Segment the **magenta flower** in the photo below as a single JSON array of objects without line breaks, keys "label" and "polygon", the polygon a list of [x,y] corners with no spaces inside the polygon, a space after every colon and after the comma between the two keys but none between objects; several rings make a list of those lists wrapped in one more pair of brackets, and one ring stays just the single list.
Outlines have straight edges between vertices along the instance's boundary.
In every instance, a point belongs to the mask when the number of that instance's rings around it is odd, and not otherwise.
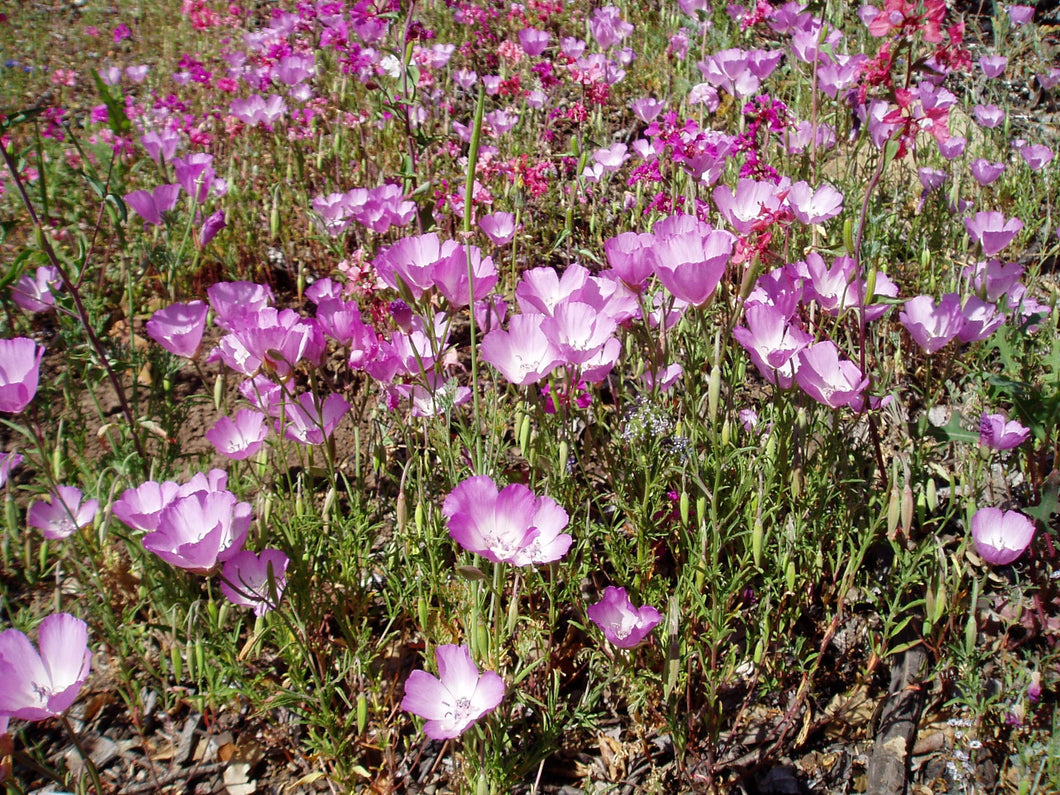
[{"label": "magenta flower", "polygon": [[98,500],[89,500],[82,503],[82,493],[77,487],[59,485],[52,491],[49,502],[35,501],[30,507],[27,513],[27,524],[39,530],[44,537],[51,540],[60,540],[69,537],[79,529],[91,524],[99,508]]},{"label": "magenta flower", "polygon": [[549,44],[550,34],[546,31],[531,28],[527,28],[519,31],[518,36],[521,47],[528,56],[535,57],[541,55],[545,50]]},{"label": "magenta flower", "polygon": [[[498,274],[491,257],[482,257],[479,249],[474,246],[466,247],[460,244],[450,255],[435,262],[431,268],[430,275],[432,283],[453,307],[462,308],[470,305],[472,294],[478,299],[486,296],[498,282]],[[472,281],[469,288],[468,259],[471,263],[471,275]]]},{"label": "magenta flower", "polygon": [[968,343],[980,341],[990,336],[1004,323],[1005,317],[994,304],[985,302],[977,296],[972,295],[965,300],[962,309],[963,322],[957,335],[958,339],[962,342]]},{"label": "magenta flower", "polygon": [[244,281],[235,282],[218,282],[207,289],[208,301],[216,316],[216,324],[227,331],[231,331],[233,323],[247,314],[256,314],[271,304],[273,298],[272,289],[265,285]]},{"label": "magenta flower", "polygon": [[39,625],[39,652],[22,632],[12,629],[0,633],[0,715],[27,720],[40,720],[62,714],[76,699],[90,672],[91,653],[88,648],[87,624],[65,612],[47,616]]},{"label": "magenta flower", "polygon": [[252,518],[252,508],[249,503],[237,501],[236,496],[225,490],[197,491],[186,496],[178,496],[162,509],[158,517],[156,529],[142,538],[143,547],[174,566],[202,573],[209,571],[241,550],[247,536]]},{"label": "magenta flower", "polygon": [[306,445],[314,445],[321,444],[330,437],[350,408],[349,404],[340,394],[332,393],[320,404],[313,393],[302,393],[296,400],[285,405],[285,423],[281,429],[279,419],[276,423],[278,432],[283,431],[285,437]]},{"label": "magenta flower", "polygon": [[238,552],[225,562],[221,574],[221,591],[234,604],[253,608],[254,614],[260,617],[278,606],[286,584],[286,572],[289,562],[288,556],[278,549],[264,549],[259,555],[245,550]]},{"label": "magenta flower", "polygon": [[973,107],[972,114],[978,124],[984,128],[991,129],[1000,125],[1004,119],[1006,113],[1000,107],[994,104],[989,104],[985,105],[976,105]]},{"label": "magenta flower", "polygon": [[658,262],[654,249],[656,239],[654,235],[625,232],[604,241],[605,254],[609,264],[619,278],[632,289],[638,292],[644,289],[648,280],[655,271]]},{"label": "magenta flower", "polygon": [[163,224],[163,213],[170,211],[174,208],[179,197],[181,186],[177,184],[165,184],[157,187],[152,191],[141,190],[126,194],[124,198],[127,204],[148,224],[159,225]]},{"label": "magenta flower", "polygon": [[980,158],[973,161],[970,165],[970,170],[973,176],[979,185],[984,186],[988,185],[998,179],[1005,169],[1005,164],[998,162],[993,162]]},{"label": "magenta flower", "polygon": [[992,565],[1006,565],[1020,557],[1030,545],[1036,530],[1034,522],[1028,517],[1017,511],[1005,511],[992,507],[979,509],[972,518],[972,537],[977,552],[984,560]]},{"label": "magenta flower", "polygon": [[863,391],[868,385],[868,380],[854,362],[840,358],[838,347],[832,342],[827,340],[806,347],[797,354],[795,381],[808,395],[818,402],[833,409],[848,406],[859,412],[864,404]]},{"label": "magenta flower", "polygon": [[205,219],[200,230],[198,241],[199,247],[204,247],[222,230],[227,226],[225,214],[223,210],[217,210]]},{"label": "magenta flower", "polygon": [[132,529],[143,532],[150,532],[156,529],[162,510],[176,498],[181,487],[177,482],[167,481],[160,483],[153,481],[146,481],[138,487],[125,490],[119,499],[112,504],[112,513],[121,521]]},{"label": "magenta flower", "polygon": [[979,58],[978,63],[985,77],[989,79],[997,78],[1003,73],[1008,61],[1007,57],[997,55],[991,56],[983,56]]},{"label": "magenta flower", "polygon": [[607,586],[601,601],[587,608],[587,615],[603,632],[606,639],[618,648],[633,648],[644,640],[654,627],[661,622],[661,615],[657,609],[651,606],[634,607],[624,588]]},{"label": "magenta flower", "polygon": [[243,409],[236,413],[235,419],[225,416],[220,418],[204,435],[221,455],[234,460],[243,460],[255,455],[262,446],[269,433],[269,428],[265,421],[267,416],[251,409]]},{"label": "magenta flower", "polygon": [[1030,168],[1034,171],[1039,171],[1050,163],[1054,157],[1053,151],[1043,144],[1036,144],[1034,145],[1025,146],[1020,149],[1020,155]]},{"label": "magenta flower", "polygon": [[509,324],[509,330],[495,329],[484,336],[480,344],[480,355],[482,359],[497,368],[509,382],[520,386],[535,383],[545,377],[564,360],[541,328],[546,316],[539,314],[519,314],[512,317]]},{"label": "magenta flower", "polygon": [[787,202],[796,218],[803,224],[820,224],[839,215],[842,211],[844,197],[837,189],[826,183],[814,190],[803,180],[792,185],[787,197]]},{"label": "magenta flower", "polygon": [[502,246],[510,242],[514,237],[516,231],[515,218],[513,214],[505,212],[495,212],[484,216],[479,220],[478,225],[487,236],[495,245]]},{"label": "magenta flower", "polygon": [[11,298],[19,307],[28,312],[41,312],[50,310],[55,304],[55,298],[52,292],[53,285],[61,284],[61,279],[58,271],[54,266],[47,265],[38,267],[33,276],[24,273],[11,288]]},{"label": "magenta flower", "polygon": [[983,253],[990,257],[1007,246],[1023,227],[1023,222],[1018,218],[1007,218],[999,212],[979,212],[970,218],[965,218],[965,228],[968,232],[968,236],[974,241],[983,247]]},{"label": "magenta flower", "polygon": [[740,178],[734,191],[726,185],[721,185],[715,188],[712,195],[718,210],[729,224],[741,235],[749,234],[760,223],[779,213],[784,203],[782,198],[783,188],[768,181],[759,181],[747,178]]},{"label": "magenta flower", "polygon": [[1036,10],[1035,6],[1023,5],[1010,5],[1005,7],[1008,13],[1010,21],[1014,26],[1021,26],[1032,21]]},{"label": "magenta flower", "polygon": [[550,497],[537,497],[523,484],[512,484],[499,491],[494,481],[489,476],[474,476],[463,481],[447,496],[443,504],[443,514],[447,517],[450,535],[464,548],[496,563],[505,562],[518,566],[547,563],[560,559],[572,544],[572,536],[561,532],[569,522],[568,514]]},{"label": "magenta flower", "polygon": [[1028,439],[1030,435],[1030,429],[1015,420],[1009,421],[1003,414],[988,414],[984,412],[981,417],[979,429],[980,445],[993,450],[1002,451],[1016,448]]},{"label": "magenta flower", "polygon": [[155,312],[145,325],[147,335],[169,352],[185,358],[193,359],[197,356],[205,328],[208,305],[204,302],[199,300],[188,303],[176,303]]},{"label": "magenta flower", "polygon": [[795,355],[813,342],[813,337],[797,326],[790,324],[786,315],[774,306],[766,304],[752,304],[747,307],[745,315],[746,327],[740,326],[733,329],[733,336],[746,351],[761,374],[767,381],[785,389],[792,387],[795,373]]},{"label": "magenta flower", "polygon": [[555,307],[553,316],[544,318],[541,323],[541,330],[567,364],[581,364],[595,357],[617,328],[617,324],[613,318],[601,312],[591,304],[571,300],[562,302]]},{"label": "magenta flower", "polygon": [[325,346],[323,332],[315,320],[303,318],[291,309],[278,310],[272,307],[266,307],[253,314],[245,314],[231,321],[231,332],[223,337],[207,359],[208,363],[219,360],[232,369],[245,375],[252,375],[260,368],[274,372],[281,378],[287,378],[299,363],[305,361],[315,366],[319,365]]},{"label": "magenta flower", "polygon": [[715,229],[708,224],[693,219],[690,227],[682,228],[670,218],[656,224],[654,230],[656,241],[655,253],[658,263],[655,270],[657,277],[672,295],[694,306],[701,306],[709,300],[719,284],[731,257],[736,238],[727,231]]},{"label": "magenta flower", "polygon": [[33,340],[21,337],[10,339],[0,339],[0,412],[18,413],[24,410],[36,395],[38,384],[40,363],[44,353],[44,348],[38,348]]},{"label": "magenta flower", "polygon": [[174,160],[174,167],[177,180],[181,187],[200,204],[205,201],[211,190],[215,188],[215,183],[219,183],[212,165],[213,156],[206,153],[193,153]]},{"label": "magenta flower", "polygon": [[921,295],[907,301],[899,315],[899,320],[918,344],[929,354],[933,354],[942,348],[959,334],[965,323],[960,297],[957,293],[947,293],[937,305],[929,295]]},{"label": "magenta flower", "polygon": [[459,736],[480,718],[495,709],[504,697],[505,687],[502,678],[494,671],[480,672],[471,659],[470,652],[466,646],[440,645],[436,648],[438,678],[422,670],[412,671],[405,683],[405,692],[401,705],[403,710],[426,719],[423,729],[427,736],[435,740],[447,740]]},{"label": "magenta flower", "polygon": [[631,34],[634,29],[633,25],[621,19],[621,10],[614,6],[605,6],[594,11],[589,23],[591,34],[601,48],[605,50],[622,40]]}]

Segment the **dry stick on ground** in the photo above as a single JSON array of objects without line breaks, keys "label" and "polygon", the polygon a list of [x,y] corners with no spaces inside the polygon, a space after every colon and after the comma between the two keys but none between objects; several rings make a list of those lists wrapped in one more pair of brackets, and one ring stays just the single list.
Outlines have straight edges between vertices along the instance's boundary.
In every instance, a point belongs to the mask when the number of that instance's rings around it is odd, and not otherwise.
[{"label": "dry stick on ground", "polygon": [[927,650],[922,642],[905,651],[892,667],[889,695],[883,708],[867,770],[868,786],[865,795],[902,795],[907,792],[910,753],[915,741],[920,714],[923,707],[923,690],[921,682],[928,659]]}]

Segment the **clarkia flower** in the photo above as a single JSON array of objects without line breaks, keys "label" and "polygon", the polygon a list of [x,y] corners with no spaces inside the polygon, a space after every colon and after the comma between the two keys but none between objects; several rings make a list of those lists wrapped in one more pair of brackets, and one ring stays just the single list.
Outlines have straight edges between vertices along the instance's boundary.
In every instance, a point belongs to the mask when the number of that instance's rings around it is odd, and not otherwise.
[{"label": "clarkia flower", "polygon": [[5,485],[13,469],[20,465],[23,458],[20,454],[12,452],[13,453],[0,453],[0,489]]},{"label": "clarkia flower", "polygon": [[92,522],[98,510],[99,505],[98,500],[89,500],[82,503],[82,492],[76,487],[59,485],[52,491],[49,502],[35,501],[30,507],[27,513],[27,523],[40,531],[45,538],[53,540],[65,539]]},{"label": "clarkia flower", "polygon": [[702,306],[711,298],[722,278],[731,257],[736,239],[734,235],[724,230],[715,229],[708,224],[691,219],[688,227],[671,217],[656,224],[653,230],[656,237],[655,255],[657,259],[655,271],[657,277],[672,295],[694,306]]},{"label": "clarkia flower", "polygon": [[38,348],[33,340],[21,337],[10,339],[0,339],[0,412],[18,413],[24,410],[36,395],[38,384],[40,363],[44,353],[44,348]]},{"label": "clarkia flower", "polygon": [[188,303],[175,303],[155,312],[145,325],[147,335],[169,352],[185,358],[194,359],[198,353],[205,327],[208,305],[202,301],[195,301]]},{"label": "clarkia flower", "polygon": [[221,455],[234,460],[244,460],[256,454],[263,444],[269,432],[265,414],[251,409],[242,409],[236,415],[234,419],[226,416],[220,418],[204,435]]},{"label": "clarkia flower", "polygon": [[981,246],[985,256],[989,257],[995,255],[1009,245],[1018,232],[1023,229],[1023,222],[1017,217],[1006,219],[1002,213],[997,211],[978,212],[971,218],[966,218],[964,222],[967,232],[971,238]]},{"label": "clarkia flower", "polygon": [[52,292],[53,285],[61,283],[59,272],[53,265],[39,266],[33,275],[23,274],[11,289],[11,298],[19,307],[28,312],[41,312],[50,310],[55,304],[55,298]]},{"label": "clarkia flower", "polygon": [[483,216],[478,223],[480,228],[495,245],[502,246],[510,242],[514,237],[516,230],[514,214],[505,212],[496,212]]},{"label": "clarkia flower", "polygon": [[795,382],[816,401],[831,408],[849,406],[856,411],[860,411],[864,404],[863,391],[868,385],[868,380],[854,362],[841,358],[837,346],[829,340],[808,346],[797,353]]},{"label": "clarkia flower", "polygon": [[937,305],[929,295],[921,295],[907,301],[899,315],[899,320],[918,344],[929,354],[935,353],[958,335],[965,323],[959,294],[954,293],[944,295]]},{"label": "clarkia flower", "polygon": [[979,509],[972,518],[972,537],[977,552],[984,560],[992,565],[1007,565],[1021,556],[1029,546],[1035,534],[1035,524],[1030,518],[1017,511],[1003,511],[997,508],[988,507]]},{"label": "clarkia flower", "polygon": [[587,608],[587,615],[602,631],[609,642],[620,648],[633,648],[644,640],[654,627],[661,622],[661,615],[657,609],[648,605],[637,608],[633,605],[624,588],[607,586],[601,601]]},{"label": "clarkia flower", "polygon": [[202,490],[175,498],[161,510],[157,520],[157,528],[142,538],[143,547],[174,566],[202,573],[209,571],[241,550],[247,536],[252,518],[252,508],[249,503],[241,502],[230,492],[218,489],[212,491]]},{"label": "clarkia flower", "polygon": [[547,496],[537,497],[523,484],[510,484],[500,491],[489,476],[474,476],[463,481],[447,496],[443,504],[443,513],[447,518],[450,535],[464,548],[496,563],[504,562],[519,566],[548,563],[564,556],[572,543],[572,536],[561,532],[569,522],[568,514],[553,500]]},{"label": "clarkia flower", "polygon": [[232,603],[253,608],[254,614],[259,617],[276,608],[282,596],[286,583],[286,571],[289,564],[289,557],[278,549],[265,549],[259,555],[244,549],[228,559],[222,568],[221,590]]},{"label": "clarkia flower", "polygon": [[91,653],[88,649],[87,624],[69,614],[60,613],[47,616],[38,627],[39,652],[22,632],[12,628],[0,633],[0,715],[27,720],[40,720],[62,714],[76,699],[90,671]]},{"label": "clarkia flower", "polygon": [[979,444],[993,450],[1002,451],[1016,448],[1028,439],[1030,435],[1030,429],[1015,420],[1009,421],[1003,414],[988,414],[984,412],[981,417],[979,429]]},{"label": "clarkia flower", "polygon": [[157,187],[152,191],[140,190],[126,194],[124,198],[127,204],[147,223],[153,225],[161,225],[163,221],[163,213],[170,211],[174,208],[179,197],[181,184],[165,184]]},{"label": "clarkia flower", "polygon": [[276,420],[277,432],[283,432],[285,437],[306,445],[322,444],[334,431],[350,409],[348,402],[338,393],[329,394],[321,404],[313,393],[303,393],[294,401],[287,403],[285,407],[285,424],[281,427],[280,421]]},{"label": "clarkia flower", "polygon": [[502,678],[494,671],[479,672],[466,646],[442,645],[436,647],[437,677],[422,670],[412,671],[405,683],[405,693],[401,703],[402,709],[425,719],[424,733],[433,740],[447,740],[459,736],[479,719],[496,708],[504,697],[505,687]]}]

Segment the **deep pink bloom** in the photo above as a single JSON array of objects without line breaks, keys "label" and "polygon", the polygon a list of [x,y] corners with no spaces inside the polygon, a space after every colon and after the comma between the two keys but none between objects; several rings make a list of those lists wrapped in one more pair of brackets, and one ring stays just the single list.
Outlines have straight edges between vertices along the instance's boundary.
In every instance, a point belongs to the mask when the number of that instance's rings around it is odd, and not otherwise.
[{"label": "deep pink bloom", "polygon": [[864,404],[863,391],[868,385],[868,380],[853,361],[841,358],[837,347],[830,339],[804,348],[797,355],[795,381],[808,395],[818,402],[831,408],[849,406],[859,412]]},{"label": "deep pink bloom", "polygon": [[265,285],[244,281],[235,282],[218,282],[207,289],[208,300],[216,316],[215,320],[216,324],[227,331],[231,331],[233,322],[247,314],[256,314],[269,305],[273,299],[271,288]]},{"label": "deep pink bloom", "polygon": [[649,605],[638,608],[633,605],[624,588],[607,586],[601,601],[587,608],[587,615],[603,632],[606,639],[618,648],[633,648],[643,641],[655,626],[661,622],[662,617],[658,610]]},{"label": "deep pink bloom", "polygon": [[820,224],[839,215],[842,211],[843,203],[843,195],[832,186],[826,183],[814,190],[803,180],[792,185],[787,197],[787,202],[796,218],[803,224]]},{"label": "deep pink bloom", "polygon": [[625,232],[604,241],[605,254],[609,264],[619,278],[632,289],[638,292],[644,289],[648,280],[655,271],[658,262],[654,249],[656,239],[654,235]]},{"label": "deep pink bloom", "polygon": [[223,562],[242,549],[252,520],[252,506],[248,503],[238,501],[234,494],[225,490],[197,491],[186,496],[178,496],[163,509],[158,517],[157,528],[142,538],[144,548],[176,567],[204,573],[214,568],[218,562]]},{"label": "deep pink bloom", "polygon": [[1023,222],[1018,218],[1006,219],[1002,213],[997,211],[978,212],[971,218],[966,218],[964,222],[967,232],[971,238],[981,246],[985,256],[989,257],[995,255],[1009,245],[1018,232],[1023,229]]},{"label": "deep pink bloom", "polygon": [[12,629],[0,633],[0,715],[27,720],[40,720],[62,714],[75,701],[90,672],[91,653],[88,648],[87,624],[71,615],[60,613],[47,616],[38,627],[39,652],[22,632]]},{"label": "deep pink bloom", "polygon": [[466,646],[440,645],[436,648],[436,658],[439,676],[435,677],[423,670],[412,671],[405,683],[405,691],[401,706],[403,710],[426,719],[423,729],[427,736],[435,740],[448,740],[459,736],[479,719],[496,708],[504,697],[506,687],[499,675],[493,671],[480,672],[471,659],[470,652]]},{"label": "deep pink bloom", "polygon": [[669,218],[655,225],[657,267],[655,271],[658,278],[672,295],[694,306],[701,306],[709,300],[719,284],[731,257],[736,238],[728,231],[715,229],[708,224],[692,219],[693,223],[685,229]]},{"label": "deep pink bloom", "polygon": [[774,306],[766,304],[752,304],[747,306],[745,314],[746,327],[740,326],[733,329],[733,336],[746,351],[761,374],[767,381],[785,389],[792,387],[795,373],[795,355],[813,342],[813,337],[798,326],[789,323],[787,316]]},{"label": "deep pink bloom", "polygon": [[479,220],[478,225],[487,236],[495,245],[502,246],[510,242],[514,237],[516,231],[515,218],[513,214],[505,212],[495,212],[484,216]]},{"label": "deep pink bloom", "polygon": [[899,315],[899,320],[918,344],[929,354],[933,354],[942,348],[959,334],[965,323],[959,293],[948,293],[936,304],[929,295],[920,295],[906,302],[902,311]]},{"label": "deep pink bloom", "polygon": [[572,543],[572,536],[561,532],[569,522],[568,514],[553,500],[547,496],[537,497],[523,484],[511,484],[499,491],[493,479],[487,476],[474,476],[463,481],[447,496],[443,504],[443,514],[447,517],[450,535],[464,548],[494,562],[506,562],[518,566],[552,562],[564,556]]},{"label": "deep pink bloom", "polygon": [[970,165],[970,170],[979,185],[984,186],[988,185],[995,181],[1005,171],[1005,164],[998,162],[993,162],[980,158],[973,161]]},{"label": "deep pink bloom", "polygon": [[39,266],[33,275],[23,274],[17,282],[11,287],[11,297],[18,306],[28,312],[41,312],[50,310],[55,305],[55,298],[52,293],[52,286],[60,284],[61,280],[58,270],[52,265]]},{"label": "deep pink bloom", "polygon": [[234,460],[243,460],[255,455],[262,446],[269,432],[269,428],[265,421],[267,417],[263,413],[249,409],[241,409],[236,415],[234,419],[227,416],[221,417],[204,435],[221,455]]},{"label": "deep pink bloom", "polygon": [[92,522],[98,510],[99,505],[98,500],[81,501],[82,495],[80,489],[71,486],[59,485],[52,491],[49,502],[35,501],[30,507],[27,513],[27,524],[39,530],[45,538],[53,540],[65,539]]},{"label": "deep pink bloom", "polygon": [[1017,559],[1026,551],[1034,537],[1036,529],[1034,522],[1028,517],[1017,511],[1003,511],[997,508],[988,507],[979,509],[972,518],[972,537],[977,552],[984,560],[992,565],[1006,565]]},{"label": "deep pink bloom", "polygon": [[480,355],[482,359],[497,368],[509,382],[521,386],[537,382],[546,376],[563,361],[562,357],[543,331],[541,326],[546,316],[539,314],[519,314],[512,317],[509,324],[509,330],[495,329],[484,336],[480,345]]},{"label": "deep pink bloom", "polygon": [[147,335],[168,351],[178,356],[192,359],[197,356],[205,328],[208,305],[204,302],[199,300],[188,303],[176,303],[155,312],[145,325]]},{"label": "deep pink bloom", "polygon": [[38,348],[33,340],[21,337],[10,339],[0,339],[0,412],[18,413],[24,410],[36,395],[38,384],[40,363],[44,353],[44,348]]},{"label": "deep pink bloom", "polygon": [[206,153],[191,153],[182,158],[175,158],[174,167],[177,180],[181,187],[200,204],[204,202],[218,180],[212,166],[213,156]]},{"label": "deep pink bloom", "polygon": [[201,227],[198,239],[198,243],[200,247],[204,247],[222,230],[226,227],[226,218],[224,210],[217,210],[205,219]]},{"label": "deep pink bloom", "polygon": [[293,402],[288,402],[285,406],[285,423],[282,428],[277,420],[277,432],[282,431],[286,437],[302,444],[312,445],[321,444],[329,438],[350,409],[348,402],[339,394],[333,393],[327,396],[322,403],[318,403],[316,396],[312,393],[303,393]]},{"label": "deep pink bloom", "polygon": [[1037,144],[1033,145],[1025,146],[1020,149],[1020,155],[1032,170],[1039,171],[1050,163],[1054,157],[1053,151],[1043,144]]},{"label": "deep pink bloom", "polygon": [[977,296],[973,295],[966,299],[961,310],[963,322],[956,337],[962,342],[969,343],[983,340],[990,336],[1004,323],[1005,317],[997,308],[995,304],[985,302]]},{"label": "deep pink bloom", "polygon": [[984,412],[981,417],[979,429],[979,444],[992,450],[1003,451],[1016,448],[1028,439],[1030,435],[1030,429],[1015,420],[1009,421],[1003,414],[988,414]]},{"label": "deep pink bloom", "polygon": [[253,608],[254,614],[259,617],[276,608],[282,596],[286,583],[286,571],[289,564],[289,557],[278,549],[264,549],[259,555],[246,550],[240,551],[228,559],[222,568],[221,591],[232,603]]},{"label": "deep pink bloom", "polygon": [[125,195],[124,199],[129,206],[148,223],[154,225],[161,225],[163,221],[163,213],[170,211],[175,207],[180,194],[181,184],[162,184],[150,192],[142,189]]}]

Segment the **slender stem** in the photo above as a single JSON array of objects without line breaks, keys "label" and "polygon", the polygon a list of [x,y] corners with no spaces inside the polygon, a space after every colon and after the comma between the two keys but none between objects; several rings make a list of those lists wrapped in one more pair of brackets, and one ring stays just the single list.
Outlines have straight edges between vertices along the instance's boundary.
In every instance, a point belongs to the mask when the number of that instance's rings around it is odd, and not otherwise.
[{"label": "slender stem", "polygon": [[470,237],[475,175],[478,159],[483,121],[485,98],[484,86],[480,82],[471,141],[469,149],[467,175],[465,185],[463,221],[468,282],[470,336],[471,382],[473,402],[475,445],[475,472],[481,474],[483,464],[481,410],[481,399],[478,387],[478,362],[477,333],[474,306],[474,272],[471,251],[468,241]]},{"label": "slender stem", "polygon": [[10,173],[37,232],[38,241],[49,260],[58,273],[64,287],[70,294],[87,337],[100,361],[115,392],[128,426],[133,443],[142,461],[146,462],[148,457],[137,432],[134,418],[121,384],[109,361],[100,341],[93,330],[88,313],[82,301],[78,287],[74,284],[47,237],[41,221],[36,212],[12,157],[6,147],[0,147]]},{"label": "slender stem", "polygon": [[97,795],[103,795],[104,791],[97,769],[89,754],[85,751],[84,747],[65,714],[59,716],[62,723],[67,733],[78,752],[93,782]]}]

